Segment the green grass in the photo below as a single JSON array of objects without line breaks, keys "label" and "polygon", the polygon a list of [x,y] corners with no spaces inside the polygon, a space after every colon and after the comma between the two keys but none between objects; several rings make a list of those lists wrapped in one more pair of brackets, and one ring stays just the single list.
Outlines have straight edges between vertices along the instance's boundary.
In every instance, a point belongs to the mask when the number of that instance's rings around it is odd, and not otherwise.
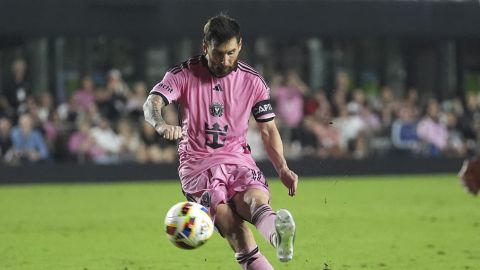
[{"label": "green grass", "polygon": [[[429,176],[353,177],[327,177],[321,179],[303,179],[299,186],[298,195],[294,198],[289,198],[285,190],[277,180],[270,180],[274,208],[284,207],[290,209],[295,216],[298,228],[294,261],[284,264],[276,261],[274,251],[260,236],[256,236],[262,251],[270,260],[276,269],[325,269],[325,263],[330,270],[399,269],[433,269],[480,269],[480,198],[473,198],[463,191],[454,175],[433,175]],[[115,269],[123,270],[144,269],[239,269],[226,242],[216,234],[207,244],[198,250],[188,251],[177,249],[167,241],[162,230],[164,214],[170,206],[183,199],[177,181],[157,183],[31,185],[15,186],[0,186],[0,269],[98,270]]]}]

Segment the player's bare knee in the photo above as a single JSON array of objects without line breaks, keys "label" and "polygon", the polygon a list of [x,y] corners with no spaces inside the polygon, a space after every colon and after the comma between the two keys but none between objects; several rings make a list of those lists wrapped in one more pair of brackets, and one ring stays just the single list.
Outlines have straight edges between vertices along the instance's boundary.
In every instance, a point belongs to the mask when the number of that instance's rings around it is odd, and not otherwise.
[{"label": "player's bare knee", "polygon": [[253,213],[258,207],[262,205],[269,204],[269,196],[264,192],[260,190],[256,189],[251,189],[247,191],[246,191],[243,197],[243,201],[248,205],[250,209],[250,213]]}]

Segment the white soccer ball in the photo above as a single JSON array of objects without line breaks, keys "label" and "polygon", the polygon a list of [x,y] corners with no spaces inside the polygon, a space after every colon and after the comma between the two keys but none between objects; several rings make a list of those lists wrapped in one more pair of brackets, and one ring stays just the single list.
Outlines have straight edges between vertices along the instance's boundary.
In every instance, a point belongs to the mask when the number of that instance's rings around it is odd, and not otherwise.
[{"label": "white soccer ball", "polygon": [[198,203],[190,202],[180,202],[171,207],[167,213],[165,219],[165,231],[168,239],[176,246],[182,249],[194,249],[201,246],[212,236],[214,229],[214,224],[208,213],[208,209]]}]

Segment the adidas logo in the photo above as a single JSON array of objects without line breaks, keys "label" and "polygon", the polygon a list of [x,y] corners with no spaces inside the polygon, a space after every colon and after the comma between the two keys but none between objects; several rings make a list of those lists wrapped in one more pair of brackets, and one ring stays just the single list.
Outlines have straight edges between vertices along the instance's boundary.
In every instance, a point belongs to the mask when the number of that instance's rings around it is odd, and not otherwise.
[{"label": "adidas logo", "polygon": [[221,84],[217,84],[212,90],[215,91],[223,91],[223,90],[220,85]]}]

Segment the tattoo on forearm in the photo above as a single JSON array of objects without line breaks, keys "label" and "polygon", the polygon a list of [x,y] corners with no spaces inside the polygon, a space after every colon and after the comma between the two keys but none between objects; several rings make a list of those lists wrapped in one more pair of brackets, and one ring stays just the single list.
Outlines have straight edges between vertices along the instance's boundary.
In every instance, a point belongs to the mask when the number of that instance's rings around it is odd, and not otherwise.
[{"label": "tattoo on forearm", "polygon": [[150,95],[147,99],[143,106],[144,112],[144,116],[146,121],[156,128],[158,126],[165,123],[165,122],[162,116],[161,112],[164,105],[163,99],[159,96],[155,95]]}]

